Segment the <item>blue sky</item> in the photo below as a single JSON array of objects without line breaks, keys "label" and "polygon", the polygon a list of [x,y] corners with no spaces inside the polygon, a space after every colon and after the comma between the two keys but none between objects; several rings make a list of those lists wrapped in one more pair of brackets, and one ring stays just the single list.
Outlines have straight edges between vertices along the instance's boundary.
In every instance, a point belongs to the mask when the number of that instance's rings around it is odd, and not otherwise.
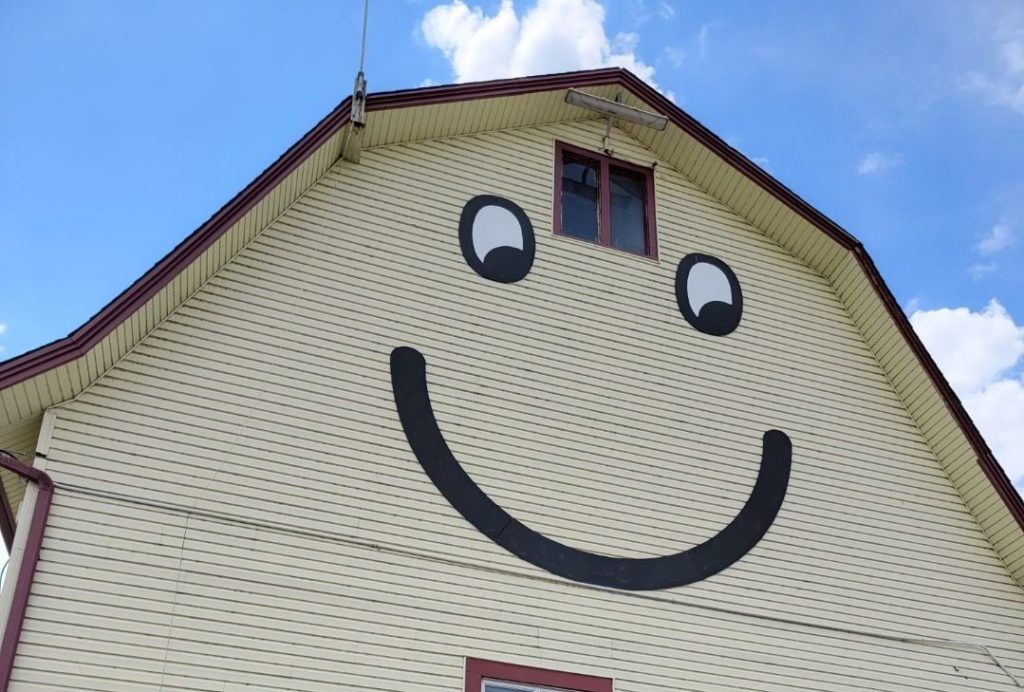
[{"label": "blue sky", "polygon": [[[629,66],[862,240],[1013,478],[1024,473],[1024,331],[1024,3],[939,0],[831,2],[777,1],[663,2],[652,0],[539,0],[458,2],[371,0],[367,73],[372,92],[478,78],[619,64]],[[104,305],[215,211],[348,93],[357,67],[361,4],[355,0],[323,2],[8,2],[0,10],[0,134],[0,240],[4,249],[0,289],[0,358],[8,358],[67,334]]]}]

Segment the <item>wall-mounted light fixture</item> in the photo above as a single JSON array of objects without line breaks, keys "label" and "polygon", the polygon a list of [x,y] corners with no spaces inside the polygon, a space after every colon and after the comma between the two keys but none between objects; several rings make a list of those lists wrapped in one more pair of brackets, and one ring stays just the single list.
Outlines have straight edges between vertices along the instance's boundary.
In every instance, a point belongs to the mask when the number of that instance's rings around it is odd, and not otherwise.
[{"label": "wall-mounted light fixture", "polygon": [[568,89],[566,94],[565,101],[570,104],[590,110],[615,119],[634,123],[661,131],[665,129],[668,121],[667,117],[659,114],[628,106],[624,104],[589,94],[573,89]]}]

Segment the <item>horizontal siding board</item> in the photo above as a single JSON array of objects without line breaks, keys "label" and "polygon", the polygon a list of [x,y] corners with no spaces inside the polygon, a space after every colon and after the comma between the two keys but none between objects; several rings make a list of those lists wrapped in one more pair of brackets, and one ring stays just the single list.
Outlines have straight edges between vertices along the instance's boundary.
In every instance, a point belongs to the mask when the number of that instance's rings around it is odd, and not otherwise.
[{"label": "horizontal siding board", "polygon": [[[753,619],[747,615],[701,609],[701,600],[643,599],[636,595],[593,589],[562,589],[557,581],[520,580],[459,565],[321,540],[307,540],[195,518],[190,520],[177,581],[173,626],[167,630],[167,658],[160,662],[160,684],[171,678],[200,689],[214,681],[295,689],[353,688],[376,681],[377,689],[399,689],[413,679],[426,687],[460,675],[462,655],[492,657],[499,651],[512,659],[559,661],[576,669],[615,676],[618,690],[656,689],[670,679],[673,689],[748,688],[755,679],[758,689],[955,690],[968,680],[972,690],[1004,690],[1007,679],[981,654],[889,642],[871,637],[813,630],[796,624]],[[69,662],[105,661],[111,669],[97,684],[131,681],[146,685],[153,669],[139,653],[162,640],[160,625],[106,625],[100,605],[120,589],[116,570],[105,581],[91,580],[91,590],[46,620],[42,609],[27,621],[26,656]],[[63,527],[56,529],[83,542],[77,555],[92,556],[101,537],[70,533]],[[62,504],[88,512],[93,500],[64,494]],[[497,608],[492,594],[499,589],[506,595]],[[116,564],[89,556],[95,566]],[[136,519],[150,511],[128,508]],[[782,661],[775,651],[781,646],[789,653]],[[53,598],[57,591],[43,592],[35,598]],[[130,539],[121,549],[132,550],[138,543]],[[85,646],[72,644],[72,638],[90,640]],[[269,652],[262,642],[276,643]],[[40,575],[51,574],[47,563]]]},{"label": "horizontal siding board", "polygon": [[[0,392],[0,426],[40,415],[46,409],[78,395],[144,338],[152,329],[242,247],[242,241],[248,241],[327,170],[336,156],[312,157],[295,171],[194,261],[143,305],[112,330],[109,334],[83,356]],[[338,142],[335,136],[323,149],[337,152]],[[257,212],[263,214],[263,223],[257,227],[251,222]],[[300,188],[293,183],[300,173],[305,184]],[[274,215],[268,215],[268,200],[273,205]],[[224,250],[227,243],[233,243],[232,249]],[[238,231],[243,227],[247,229],[243,234]]]},{"label": "horizontal siding board", "polygon": [[[660,444],[657,437],[652,437],[644,442],[641,448],[645,448],[650,447],[656,449],[661,448],[670,453],[676,448],[674,444]],[[899,474],[899,462],[895,462],[889,465],[881,467],[879,470],[884,470],[888,472]],[[932,478],[939,479],[940,487],[946,488],[942,492],[942,494],[949,494],[948,486],[944,485],[941,480],[941,473],[936,473],[933,467],[930,472],[932,474]],[[338,394],[342,391],[352,392],[351,388],[343,382],[338,382],[342,386],[342,390],[336,390],[334,397],[334,401],[339,401]],[[508,401],[503,401],[493,405],[499,406],[498,410],[508,409],[510,402]],[[187,410],[189,405],[187,399],[176,407],[183,410]],[[169,399],[163,403],[154,401],[163,408],[167,409],[166,403],[170,403],[171,399]],[[458,380],[462,377],[457,374],[452,377],[456,378],[452,384],[454,385],[458,385]],[[732,422],[725,418],[722,423],[728,427],[734,427],[729,424]],[[325,400],[331,402],[331,394],[329,391],[325,396]],[[529,411],[523,408],[523,414],[520,415],[528,416],[532,415]],[[523,399],[524,406],[529,406],[530,402],[528,398]],[[587,434],[591,434],[600,429],[599,427],[587,431]],[[887,440],[882,437],[879,441],[880,444],[887,444]],[[583,409],[600,410],[598,409],[594,409],[590,404]],[[851,453],[856,453],[857,447],[851,448]],[[468,381],[470,388],[475,381],[472,380]],[[924,478],[919,477],[914,479],[920,481],[924,481]],[[615,444],[613,436],[609,442],[611,444]],[[837,438],[836,442],[838,443],[842,442],[842,438]],[[580,439],[588,440],[589,438],[585,436]],[[928,471],[929,467],[924,466],[924,470]],[[382,353],[382,357],[386,357],[386,353]],[[926,451],[922,450],[922,455],[925,455]],[[457,393],[459,389],[466,391],[462,388],[457,388]],[[671,438],[665,438],[670,442],[671,442]],[[850,461],[853,461],[854,457],[850,457]],[[513,416],[512,421],[517,420]],[[442,366],[444,364],[442,360],[441,362]],[[344,376],[344,372],[340,375]],[[221,404],[213,404],[218,406]],[[887,447],[882,447],[880,448],[884,449]],[[738,431],[738,428],[733,428]],[[518,417],[520,414],[516,413]]]},{"label": "horizontal siding board", "polygon": [[[778,230],[770,238],[701,189],[710,186],[747,208],[759,198],[722,168],[712,181],[686,176],[618,129],[613,135],[617,156],[657,165],[661,262],[646,261],[550,235],[553,141],[596,147],[604,125],[589,121],[363,149],[358,166],[315,157],[295,180],[320,179],[295,205],[285,189],[266,199],[223,246],[227,264],[197,265],[183,293],[201,288],[83,395],[60,407],[48,465],[58,487],[12,689],[65,686],[77,668],[96,689],[303,689],[430,690],[458,688],[465,655],[614,676],[617,690],[1006,690],[1009,679],[982,653],[886,640],[885,636],[952,639],[990,644],[1013,671],[1024,667],[1024,597],[970,511],[986,522],[1013,556],[1014,539],[982,486],[964,474],[970,510],[891,382],[894,367],[909,387],[920,382],[861,281],[861,269],[772,210],[761,210]],[[398,344],[414,344],[428,356],[432,400],[449,443],[478,482],[510,512],[549,535],[587,549],[623,555],[657,555],[698,543],[718,531],[741,507],[754,481],[761,433],[772,426],[789,432],[796,450],[789,497],[765,540],[738,563],[705,582],[654,594],[625,593],[569,584],[511,556],[478,533],[438,494],[412,457],[398,424],[388,382],[387,353]],[[483,192],[506,195],[526,209],[537,231],[538,258],[528,279],[511,287],[483,282],[461,260],[455,230],[464,201]],[[696,250],[725,258],[741,278],[747,303],[741,328],[724,340],[700,335],[681,319],[671,290],[676,261]],[[566,111],[564,103],[541,95],[487,105],[486,129]],[[418,115],[395,110],[366,129],[369,141],[423,138]],[[465,134],[480,111],[446,103],[429,110],[452,136]],[[827,257],[843,267],[831,283],[776,242],[780,237],[806,258]],[[708,158],[684,136],[674,134],[679,157]],[[944,433],[941,416],[928,429]]]},{"label": "horizontal siding board", "polygon": [[[281,487],[277,494],[264,491],[254,470],[230,466],[237,475],[237,487],[216,487],[217,493],[209,501],[235,505],[238,511],[257,518],[269,502],[276,502],[303,516],[293,521],[320,521],[347,526],[358,525],[361,511],[348,508],[334,508],[330,497],[329,484],[338,477],[351,478],[362,483],[372,483],[373,468],[358,468],[350,455],[371,447],[346,441],[349,452],[341,459],[334,459],[317,450],[313,455],[322,471],[304,473],[299,478],[323,485],[307,492],[307,501],[303,504],[301,492],[304,483],[299,479]],[[801,553],[812,553],[817,549],[830,563],[829,570],[843,569],[843,555],[868,557],[856,540],[861,532],[878,534],[879,549],[908,542],[915,525],[891,526],[881,530],[865,517],[852,517],[849,522],[822,522],[813,533],[796,536],[781,533],[776,538]],[[920,547],[908,554],[883,559],[895,570],[906,568],[908,561],[931,562],[934,569],[943,566],[947,569],[940,575],[927,575],[927,582],[937,581],[943,589],[955,583],[961,588],[972,583],[967,575],[974,569],[992,564],[976,543],[942,545],[922,538]],[[393,523],[401,517],[427,519],[431,499],[429,486],[414,483],[417,477],[408,475],[414,468],[407,466],[394,469],[381,468],[377,480],[381,485],[378,501],[392,518],[380,520]],[[725,514],[725,509],[709,502],[706,514],[671,516],[677,534],[666,534],[664,526],[657,530],[643,543],[649,544],[661,538],[670,547],[686,540],[687,534],[701,533],[714,530],[708,515],[713,511]],[[538,499],[532,501],[517,499],[500,492],[500,498],[541,519],[558,509],[559,503],[549,498],[543,487],[529,485],[522,488]],[[795,503],[785,517],[786,526],[797,524],[821,511],[818,506]],[[200,476],[199,487],[186,485],[173,486],[182,504],[194,503],[204,488],[209,489],[209,483],[202,485]],[[598,497],[589,512],[580,515],[580,524],[591,524],[593,514],[603,512],[610,499]],[[641,518],[646,512],[637,510],[637,518],[608,529],[611,538],[636,522],[642,530]],[[861,582],[870,571],[863,565],[849,565],[851,579]],[[288,455],[268,439],[268,458],[284,460]],[[370,502],[375,498],[370,491],[349,490],[354,500]],[[165,474],[154,474],[157,478],[148,490],[152,494],[158,489],[170,494],[159,481]],[[906,581],[905,575],[896,573],[882,577],[898,584]],[[487,475],[491,485],[510,482],[502,476]],[[785,560],[778,566],[783,575],[790,565]],[[577,529],[572,538],[579,540],[587,538]],[[335,465],[344,460],[348,462],[342,471]],[[123,491],[135,490],[132,483],[126,483]],[[984,588],[997,588],[999,581],[995,580]],[[198,474],[196,470],[186,466],[181,469]],[[626,548],[636,550],[639,544],[632,543]],[[125,461],[126,471],[136,470]],[[107,474],[97,473],[99,483]]]}]

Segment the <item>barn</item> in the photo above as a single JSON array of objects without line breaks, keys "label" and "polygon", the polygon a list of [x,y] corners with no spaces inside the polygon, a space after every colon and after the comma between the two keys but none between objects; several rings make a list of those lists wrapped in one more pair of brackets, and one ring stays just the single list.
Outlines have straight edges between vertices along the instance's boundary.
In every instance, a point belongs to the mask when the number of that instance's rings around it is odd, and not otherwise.
[{"label": "barn", "polygon": [[1024,505],[909,324],[860,242],[638,78],[618,68],[379,93],[344,102],[152,269],[68,337],[0,364],[0,530],[12,556],[0,598],[0,687],[11,690],[356,690],[398,692],[530,692],[1011,690],[1024,686]]}]

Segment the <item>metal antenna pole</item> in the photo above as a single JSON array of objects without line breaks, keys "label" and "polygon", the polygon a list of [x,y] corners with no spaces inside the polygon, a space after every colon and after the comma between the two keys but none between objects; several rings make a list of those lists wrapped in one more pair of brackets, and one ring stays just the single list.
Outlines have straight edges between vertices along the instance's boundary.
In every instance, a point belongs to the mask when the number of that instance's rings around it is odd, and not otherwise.
[{"label": "metal antenna pole", "polygon": [[359,69],[355,81],[350,119],[353,126],[361,129],[365,124],[366,89],[367,85],[364,73],[364,67],[366,44],[369,0],[364,0],[364,7],[360,56]]},{"label": "metal antenna pole", "polygon": [[361,47],[359,67],[359,73],[363,73],[364,67],[367,32],[368,8],[369,0],[364,0],[364,8],[362,28]]}]

